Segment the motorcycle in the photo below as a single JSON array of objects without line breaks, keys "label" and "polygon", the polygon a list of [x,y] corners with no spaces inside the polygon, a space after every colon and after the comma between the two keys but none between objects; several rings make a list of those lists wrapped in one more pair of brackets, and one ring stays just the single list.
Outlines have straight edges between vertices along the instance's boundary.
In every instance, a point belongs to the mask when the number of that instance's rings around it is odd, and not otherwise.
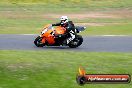
[{"label": "motorcycle", "polygon": [[81,33],[80,32],[85,30],[86,27],[80,26],[75,26],[75,30],[76,32],[75,37],[71,42],[70,40],[69,44],[67,44],[65,43],[66,39],[70,36],[66,34],[66,29],[64,27],[58,26],[54,28],[51,24],[46,24],[48,25],[44,26],[43,30],[41,31],[41,35],[40,35],[34,40],[34,44],[38,47],[49,46],[69,46],[71,48],[75,48],[81,45],[83,41],[83,39],[81,35],[77,35],[77,33]]}]

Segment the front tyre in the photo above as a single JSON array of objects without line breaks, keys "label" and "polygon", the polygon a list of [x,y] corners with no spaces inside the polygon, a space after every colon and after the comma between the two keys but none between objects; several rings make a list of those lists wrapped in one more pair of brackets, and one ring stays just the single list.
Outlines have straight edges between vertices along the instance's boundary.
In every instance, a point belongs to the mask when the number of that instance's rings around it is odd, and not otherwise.
[{"label": "front tyre", "polygon": [[38,47],[43,47],[45,45],[40,41],[42,41],[42,37],[39,36],[35,39],[34,44]]},{"label": "front tyre", "polygon": [[75,39],[71,41],[68,45],[70,48],[75,48],[81,45],[83,41],[83,39],[81,35],[76,35]]}]

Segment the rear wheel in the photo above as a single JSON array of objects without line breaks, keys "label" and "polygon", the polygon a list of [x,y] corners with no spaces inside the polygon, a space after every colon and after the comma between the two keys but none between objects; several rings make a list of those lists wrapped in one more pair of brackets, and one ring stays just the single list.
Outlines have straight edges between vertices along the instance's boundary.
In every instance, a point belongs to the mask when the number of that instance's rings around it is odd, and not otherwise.
[{"label": "rear wheel", "polygon": [[75,48],[81,45],[83,41],[83,39],[81,35],[76,35],[76,38],[69,43],[68,46],[71,48]]},{"label": "rear wheel", "polygon": [[39,36],[35,39],[34,44],[38,47],[43,47],[45,45],[40,41],[42,41],[42,37]]}]

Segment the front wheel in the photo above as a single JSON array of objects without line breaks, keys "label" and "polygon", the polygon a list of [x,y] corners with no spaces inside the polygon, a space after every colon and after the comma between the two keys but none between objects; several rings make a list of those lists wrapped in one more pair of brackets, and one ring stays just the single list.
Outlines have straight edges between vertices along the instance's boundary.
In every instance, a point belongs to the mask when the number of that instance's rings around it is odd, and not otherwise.
[{"label": "front wheel", "polygon": [[83,39],[81,35],[76,35],[75,39],[71,41],[68,45],[70,48],[75,48],[81,45],[83,41]]},{"label": "front wheel", "polygon": [[39,36],[35,39],[34,44],[38,47],[43,47],[45,45],[40,41],[42,41],[42,37]]}]

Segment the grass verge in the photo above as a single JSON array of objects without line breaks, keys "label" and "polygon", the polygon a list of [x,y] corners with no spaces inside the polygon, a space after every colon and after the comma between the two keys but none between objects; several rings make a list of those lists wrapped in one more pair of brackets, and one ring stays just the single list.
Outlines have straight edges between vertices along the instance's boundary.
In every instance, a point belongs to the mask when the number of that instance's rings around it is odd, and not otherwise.
[{"label": "grass verge", "polygon": [[132,36],[132,32],[131,27],[132,29],[132,24],[131,23],[129,24],[124,24],[120,25],[122,24],[118,25],[112,25],[102,26],[88,27],[85,31],[80,34],[85,35],[128,35]]},{"label": "grass verge", "polygon": [[[132,75],[132,70],[131,72],[132,64],[132,53],[111,53],[85,52],[60,51],[18,51],[0,50],[0,87],[3,88],[82,88],[78,85],[77,85],[75,80],[78,69],[79,66],[83,66],[86,69],[87,73],[92,73],[95,74],[100,73],[108,74],[106,73],[112,74],[110,73],[121,74],[127,73],[131,75]],[[129,84],[107,84],[107,88],[132,88],[132,84],[131,83]],[[84,88],[106,88],[106,84],[89,84],[84,86]]]}]

